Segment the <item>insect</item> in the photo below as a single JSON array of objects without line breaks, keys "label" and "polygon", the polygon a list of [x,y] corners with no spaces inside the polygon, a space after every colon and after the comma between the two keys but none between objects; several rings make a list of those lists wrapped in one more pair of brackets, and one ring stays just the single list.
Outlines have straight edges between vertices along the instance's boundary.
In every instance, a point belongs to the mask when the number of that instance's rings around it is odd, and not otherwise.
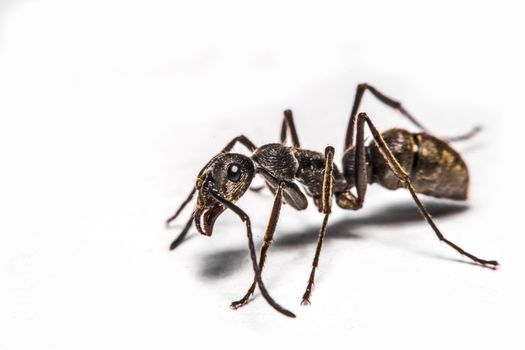
[{"label": "insect", "polygon": [[[309,196],[323,217],[311,270],[301,304],[308,306],[331,211],[333,198],[340,209],[357,210],[363,206],[368,185],[376,183],[390,190],[407,189],[420,212],[440,240],[479,265],[495,268],[499,263],[494,260],[484,260],[464,250],[444,236],[419,198],[418,194],[457,200],[466,200],[469,181],[468,168],[458,152],[453,149],[450,142],[468,139],[479,131],[479,127],[464,135],[443,139],[434,136],[399,103],[368,84],[358,84],[347,129],[341,170],[334,163],[334,147],[327,146],[323,153],[301,148],[292,113],[289,109],[285,111],[280,134],[280,143],[271,143],[258,147],[242,134],[228,143],[220,153],[212,158],[198,174],[195,185],[187,198],[173,215],[167,221],[167,225],[176,218],[197,193],[196,206],[181,233],[169,247],[174,250],[183,240],[193,223],[201,234],[211,236],[216,219],[227,209],[232,210],[245,223],[249,249],[254,272],[254,280],[244,296],[230,305],[235,309],[245,305],[258,286],[264,298],[273,308],[287,316],[296,317],[293,313],[281,306],[271,298],[262,280],[261,275],[276,228],[281,207],[283,202],[300,211],[307,208]],[[275,198],[257,262],[249,216],[240,208],[234,204],[250,187],[251,182],[256,175],[261,176]],[[380,133],[366,113],[358,113],[362,98],[367,90],[379,100],[399,112],[422,131],[417,133],[397,128]],[[252,152],[250,157],[229,151],[239,142]],[[365,143],[365,128],[369,129],[373,138],[369,144]],[[287,145],[288,135],[291,139],[291,146]]]}]

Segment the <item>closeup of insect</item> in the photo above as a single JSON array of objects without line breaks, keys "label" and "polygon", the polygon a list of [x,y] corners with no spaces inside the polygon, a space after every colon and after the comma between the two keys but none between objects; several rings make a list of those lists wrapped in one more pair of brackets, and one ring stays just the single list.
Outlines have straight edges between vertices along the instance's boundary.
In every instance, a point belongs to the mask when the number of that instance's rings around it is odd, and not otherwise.
[{"label": "closeup of insect", "polygon": [[[417,195],[422,194],[432,197],[466,201],[469,182],[468,168],[462,158],[449,143],[470,138],[479,131],[479,126],[463,136],[440,138],[433,135],[400,104],[368,84],[358,84],[347,130],[341,168],[334,164],[335,149],[328,145],[323,153],[301,148],[291,110],[285,110],[280,135],[280,142],[267,144],[258,147],[243,134],[230,141],[219,154],[213,157],[198,174],[195,185],[187,198],[173,215],[167,220],[167,224],[175,220],[197,193],[197,201],[190,218],[170,248],[174,249],[181,243],[193,224],[201,234],[211,236],[215,221],[225,210],[230,209],[245,223],[248,242],[254,273],[254,281],[241,299],[232,303],[231,307],[235,309],[246,304],[257,286],[268,303],[278,311],[290,317],[296,316],[278,304],[270,296],[262,280],[261,275],[276,228],[282,204],[285,203],[297,210],[305,210],[308,204],[307,196],[312,198],[315,205],[323,216],[311,270],[301,304],[309,304],[324,237],[326,233],[333,200],[341,209],[356,210],[362,208],[368,185],[376,183],[389,190],[404,189],[408,190],[419,211],[431,227],[438,239],[479,265],[493,268],[499,265],[497,261],[478,258],[447,239],[441,232]],[[250,187],[252,181],[256,175],[260,176],[275,197],[258,262],[254,245],[250,217],[240,208],[234,204]],[[379,100],[399,112],[422,131],[416,133],[397,128],[380,133],[366,113],[358,113],[363,94],[368,91]],[[253,153],[249,156],[229,152],[238,142]],[[372,139],[370,143],[365,142],[365,129],[371,131]],[[287,144],[289,135],[292,145]]]}]

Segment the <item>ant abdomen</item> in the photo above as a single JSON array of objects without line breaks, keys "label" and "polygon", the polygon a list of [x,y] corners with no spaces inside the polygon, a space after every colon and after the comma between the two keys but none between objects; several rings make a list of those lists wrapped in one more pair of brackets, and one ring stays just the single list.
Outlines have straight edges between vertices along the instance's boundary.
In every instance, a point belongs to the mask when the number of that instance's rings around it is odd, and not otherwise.
[{"label": "ant abdomen", "polygon": [[[467,198],[469,178],[467,166],[459,154],[445,141],[425,133],[412,133],[403,129],[390,129],[382,134],[383,139],[399,163],[406,171],[416,192],[435,197],[462,200]],[[372,142],[367,148],[366,155],[371,176],[369,182],[379,184],[386,188],[393,190],[404,187],[382,156],[376,143]]]}]

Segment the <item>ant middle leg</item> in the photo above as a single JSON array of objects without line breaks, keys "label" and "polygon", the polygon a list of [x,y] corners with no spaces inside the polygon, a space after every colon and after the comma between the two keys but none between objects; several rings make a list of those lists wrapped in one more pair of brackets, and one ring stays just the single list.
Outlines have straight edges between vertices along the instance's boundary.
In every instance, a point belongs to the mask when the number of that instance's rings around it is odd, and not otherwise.
[{"label": "ant middle leg", "polygon": [[355,155],[354,162],[355,163],[354,178],[357,195],[354,195],[349,189],[348,191],[336,194],[336,202],[340,207],[344,209],[357,210],[362,208],[365,199],[368,182],[368,172],[366,160],[365,140],[364,129],[363,127],[358,127],[356,135]]},{"label": "ant middle leg", "polygon": [[315,255],[312,264],[312,268],[309,277],[307,286],[302,298],[301,305],[310,305],[310,299],[315,277],[315,272],[318,266],[322,246],[327,227],[329,217],[331,213],[331,205],[333,193],[333,168],[334,147],[328,146],[325,150],[325,166],[322,184],[321,206],[321,210],[324,215],[323,221],[319,232],[317,245]]},{"label": "ant middle leg", "polygon": [[[379,148],[381,154],[390,169],[395,175],[405,186],[409,191],[421,214],[432,228],[439,240],[445,243],[461,254],[468,257],[473,261],[484,266],[489,265],[493,267],[500,265],[496,260],[488,260],[482,259],[466,251],[454,243],[448,240],[441,232],[435,223],[430,214],[419,199],[415,190],[411,182],[408,174],[399,163],[390,150],[379,132],[366,113],[359,113],[357,120],[357,135],[364,135],[364,127],[366,123],[372,134],[375,141]],[[364,149],[364,140],[360,139],[357,141],[361,144],[356,145],[356,151],[359,149]]]},{"label": "ant middle leg", "polygon": [[[269,249],[273,241],[273,237],[278,221],[282,204],[284,183],[281,183],[278,187],[276,192],[274,201],[270,217],[264,236],[264,241],[260,251],[259,265],[259,269],[262,274],[262,272],[266,259],[268,249]],[[231,308],[236,309],[245,305],[246,305],[249,299],[254,292],[256,287],[256,280],[254,277],[254,280],[246,293],[240,300],[232,302],[230,306]]]}]

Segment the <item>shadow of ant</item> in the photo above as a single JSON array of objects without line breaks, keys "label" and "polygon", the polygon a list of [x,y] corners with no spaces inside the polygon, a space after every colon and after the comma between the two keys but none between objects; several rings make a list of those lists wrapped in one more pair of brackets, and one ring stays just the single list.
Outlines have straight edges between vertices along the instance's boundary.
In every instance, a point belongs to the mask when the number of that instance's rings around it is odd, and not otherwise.
[{"label": "shadow of ant", "polygon": [[[412,202],[389,205],[367,216],[354,218],[351,217],[329,223],[325,241],[337,239],[363,239],[362,235],[352,231],[364,226],[387,226],[412,223],[425,221]],[[201,264],[200,275],[206,279],[216,279],[229,276],[249,262],[248,252],[246,248],[238,248],[216,252],[200,257]],[[272,245],[271,251],[287,250],[292,247],[309,246],[314,247],[317,241],[319,226],[312,226],[294,231],[283,232],[277,236]],[[431,212],[433,217],[446,217],[462,213],[468,209],[467,205],[448,202],[432,202],[425,202],[425,207]],[[465,261],[453,258],[449,258],[429,253],[423,254],[435,258],[464,263]]]}]

